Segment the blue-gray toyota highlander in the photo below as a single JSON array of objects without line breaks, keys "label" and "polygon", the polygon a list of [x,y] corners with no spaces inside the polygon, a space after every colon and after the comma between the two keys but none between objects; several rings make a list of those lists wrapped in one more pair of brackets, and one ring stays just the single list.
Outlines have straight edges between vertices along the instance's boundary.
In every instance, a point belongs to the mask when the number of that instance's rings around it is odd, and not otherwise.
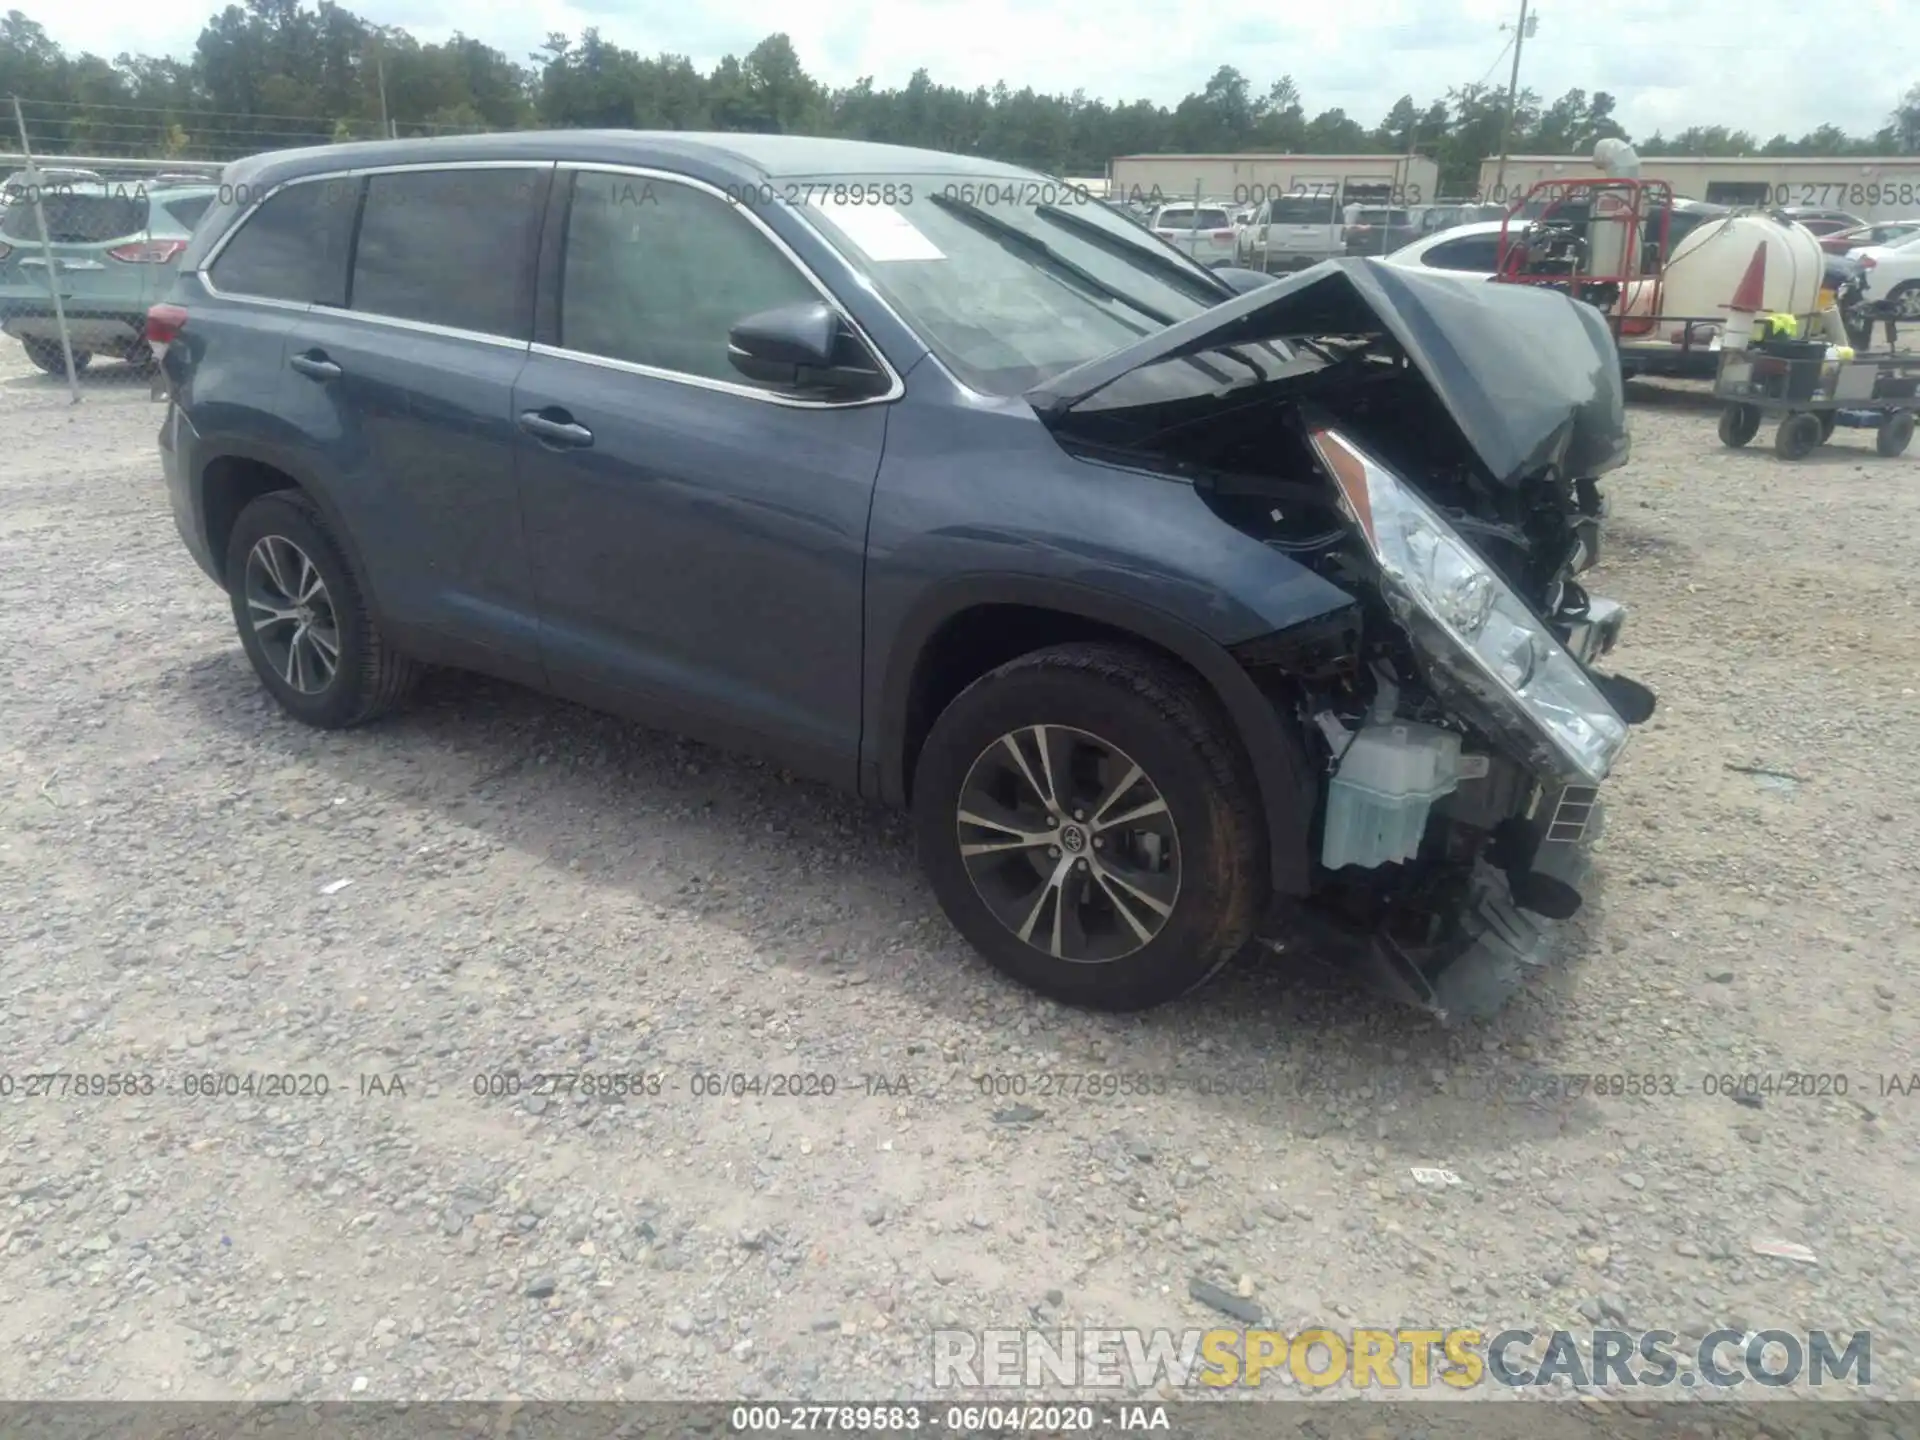
[{"label": "blue-gray toyota highlander", "polygon": [[1442,1014],[1497,993],[1576,906],[1601,783],[1653,694],[1594,665],[1620,632],[1621,610],[1576,581],[1597,555],[1604,506],[1594,479],[1628,455],[1617,353],[1599,314],[1564,296],[1334,260],[1280,282],[1202,268],[1065,182],[974,158],[857,142],[742,134],[547,132],[337,146],[259,156],[231,167],[147,333],[163,359],[162,457],[182,539],[229,596],[241,644],[266,688],[294,719],[330,729],[367,721],[398,702],[421,664],[470,667],[739,749],[913,811],[919,848],[939,903],[989,962],[1053,997],[1107,1009],[1143,1008],[1193,989],[1257,936],[1313,942]]}]

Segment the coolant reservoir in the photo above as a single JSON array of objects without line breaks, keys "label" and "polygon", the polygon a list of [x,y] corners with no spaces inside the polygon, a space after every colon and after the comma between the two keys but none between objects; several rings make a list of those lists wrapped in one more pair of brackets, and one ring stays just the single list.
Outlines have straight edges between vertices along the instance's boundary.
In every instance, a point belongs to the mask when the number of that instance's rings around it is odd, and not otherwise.
[{"label": "coolant reservoir", "polygon": [[1432,804],[1455,789],[1459,783],[1460,737],[1456,732],[1416,721],[1368,724],[1355,735],[1342,756],[1329,789],[1322,862],[1330,870],[1353,864],[1367,868],[1412,858],[1418,851]]},{"label": "coolant reservoir", "polygon": [[[1816,238],[1803,226],[1786,224],[1759,213],[1704,220],[1675,247],[1665,267],[1659,302],[1662,316],[1695,320],[1725,316],[1758,247],[1766,250],[1763,296],[1759,313],[1778,312],[1804,317],[1816,313],[1826,262]],[[1648,314],[1655,287],[1648,281],[1630,286],[1628,314]]]}]

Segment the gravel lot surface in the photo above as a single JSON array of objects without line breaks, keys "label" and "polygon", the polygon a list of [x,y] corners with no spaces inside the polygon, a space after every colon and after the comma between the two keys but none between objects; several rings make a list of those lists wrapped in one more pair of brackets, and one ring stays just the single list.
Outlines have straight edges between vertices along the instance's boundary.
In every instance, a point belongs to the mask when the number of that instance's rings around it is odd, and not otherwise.
[{"label": "gravel lot surface", "polygon": [[[0,1313],[0,1395],[18,1397],[886,1397],[929,1392],[933,1327],[1234,1324],[1188,1297],[1196,1275],[1252,1296],[1269,1323],[1669,1328],[1873,1329],[1875,1391],[1920,1397],[1919,1094],[1882,1093],[1881,1076],[1919,1073],[1913,1003],[1920,986],[1920,588],[1920,450],[1889,462],[1852,431],[1802,465],[1720,448],[1703,397],[1680,386],[1638,392],[1633,465],[1613,479],[1612,551],[1594,585],[1632,609],[1618,666],[1658,688],[1663,707],[1615,772],[1596,888],[1565,955],[1494,1020],[1450,1031],[1344,986],[1250,957],[1192,1000],[1136,1019],[1071,1014],[1000,981],[953,936],[916,872],[901,819],[751,764],[493,682],[437,676],[407,713],[360,733],[319,735],[282,718],[246,669],[225,603],[175,537],[153,443],[162,408],[103,368],[79,405],[0,346],[0,992]],[[661,1076],[660,1094],[476,1094],[503,1072]],[[327,1096],[185,1095],[190,1075],[324,1075]],[[156,1077],[152,1095],[28,1096],[26,1075],[50,1071]],[[696,1096],[697,1076],[831,1075],[834,1094]],[[1547,1096],[1536,1083],[1556,1073],[1672,1077],[1676,1094]],[[1040,1092],[1051,1073],[1146,1075],[1168,1093],[1104,1098]],[[1844,1075],[1736,1104],[1708,1076]],[[1752,1253],[1766,1237],[1809,1246],[1813,1265]],[[1445,1167],[1461,1184],[1423,1186],[1411,1167]]]}]

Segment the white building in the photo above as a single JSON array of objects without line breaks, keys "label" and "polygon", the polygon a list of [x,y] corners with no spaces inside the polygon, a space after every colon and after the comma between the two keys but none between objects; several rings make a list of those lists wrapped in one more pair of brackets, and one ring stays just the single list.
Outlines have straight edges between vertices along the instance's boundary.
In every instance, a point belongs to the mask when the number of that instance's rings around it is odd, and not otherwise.
[{"label": "white building", "polygon": [[[1640,178],[1666,180],[1677,197],[1737,206],[1810,207],[1848,211],[1866,220],[1890,220],[1920,216],[1920,155],[1899,157],[1641,157]],[[1598,175],[1599,171],[1589,156],[1521,156],[1508,157],[1503,186],[1495,182],[1501,168],[1497,157],[1482,161],[1480,183],[1483,196],[1492,203],[1514,203],[1535,183]]]},{"label": "white building", "polygon": [[1141,200],[1154,203],[1200,197],[1234,206],[1247,206],[1288,193],[1338,194],[1341,203],[1413,205],[1435,201],[1439,169],[1434,161],[1420,156],[1368,155],[1293,155],[1266,153],[1230,154],[1147,154],[1118,157],[1109,164],[1110,197],[1122,201]]}]

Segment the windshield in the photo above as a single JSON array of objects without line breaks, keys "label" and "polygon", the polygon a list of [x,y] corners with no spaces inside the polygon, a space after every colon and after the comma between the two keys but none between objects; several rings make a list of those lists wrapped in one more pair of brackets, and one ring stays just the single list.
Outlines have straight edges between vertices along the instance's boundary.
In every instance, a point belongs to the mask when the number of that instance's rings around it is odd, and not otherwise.
[{"label": "windshield", "polygon": [[833,180],[796,183],[811,198],[800,208],[965,384],[986,394],[1015,395],[1071,368],[1219,304],[1228,294],[1204,269],[1155,236],[1063,183],[1030,178],[980,181],[933,175],[892,180],[893,203],[835,203],[829,199]]}]

